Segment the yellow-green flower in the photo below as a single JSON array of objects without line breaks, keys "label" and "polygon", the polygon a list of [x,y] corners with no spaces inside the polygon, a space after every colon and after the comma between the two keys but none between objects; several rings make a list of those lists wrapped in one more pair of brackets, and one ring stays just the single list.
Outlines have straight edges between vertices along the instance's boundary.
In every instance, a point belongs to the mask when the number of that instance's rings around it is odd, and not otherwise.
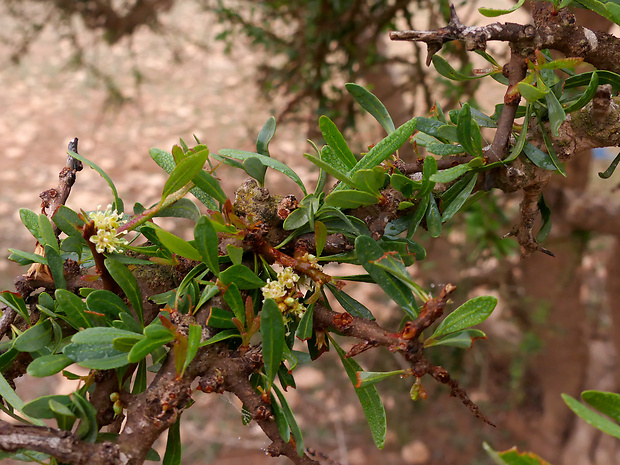
[{"label": "yellow-green flower", "polygon": [[117,229],[119,228],[122,222],[122,215],[111,209],[111,205],[108,205],[106,211],[99,211],[99,205],[97,211],[89,213],[89,217],[93,222],[96,230],[96,234],[92,235],[89,240],[95,244],[97,253],[102,253],[107,252],[111,253],[116,252],[122,253],[123,247],[128,242],[122,236],[127,232],[118,233]]},{"label": "yellow-green flower", "polygon": [[261,288],[265,300],[270,298],[275,300],[284,317],[285,323],[291,322],[291,315],[298,318],[302,317],[306,309],[299,301],[296,295],[300,295],[297,288],[297,284],[301,277],[296,273],[292,267],[287,267],[277,273],[277,281],[267,280],[267,285]]}]

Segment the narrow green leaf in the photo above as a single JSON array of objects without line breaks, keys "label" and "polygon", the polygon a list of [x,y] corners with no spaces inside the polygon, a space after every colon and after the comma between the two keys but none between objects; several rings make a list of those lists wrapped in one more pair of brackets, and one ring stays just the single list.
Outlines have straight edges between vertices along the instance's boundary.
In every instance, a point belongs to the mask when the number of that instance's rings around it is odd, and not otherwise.
[{"label": "narrow green leaf", "polygon": [[541,150],[530,143],[526,142],[523,148],[523,151],[529,160],[533,162],[537,166],[541,168],[553,171],[557,170],[556,166],[549,155]]},{"label": "narrow green leaf", "polygon": [[234,314],[229,311],[216,307],[211,307],[209,317],[207,318],[206,325],[210,327],[216,328],[231,329],[236,327],[232,321]]},{"label": "narrow green leaf", "polygon": [[[375,386],[371,385],[363,388],[354,388],[359,399],[366,418],[370,427],[374,442],[378,449],[383,449],[385,442],[387,429],[385,409],[382,403],[381,398]],[[360,365],[352,358],[345,358],[345,352],[335,341],[330,335],[329,338],[335,348],[354,387],[357,385],[357,372],[363,371]]]},{"label": "narrow green leaf", "polygon": [[138,319],[142,325],[144,325],[142,295],[136,279],[126,266],[116,260],[109,258],[105,258],[105,266],[112,277],[121,288],[127,297],[137,315]]},{"label": "narrow green leaf", "polygon": [[599,83],[598,72],[593,72],[589,82],[588,86],[584,92],[579,94],[579,98],[574,102],[565,108],[564,109],[565,113],[570,113],[579,110],[592,100],[598,87]]},{"label": "narrow green leaf", "polygon": [[251,177],[257,180],[260,186],[264,186],[264,180],[267,167],[261,163],[259,159],[255,157],[251,157],[243,160],[243,167],[247,174]]},{"label": "narrow green leaf", "polygon": [[442,156],[453,155],[458,154],[465,153],[464,147],[460,145],[449,144],[437,143],[431,143],[426,145],[426,149],[430,152]]},{"label": "narrow green leaf", "polygon": [[373,94],[364,88],[354,83],[348,83],[344,85],[348,91],[360,106],[370,113],[381,125],[388,134],[394,132],[395,128],[394,124],[386,108],[380,100]]},{"label": "narrow green leaf", "polygon": [[300,206],[300,207],[291,212],[287,217],[284,222],[283,227],[284,230],[289,231],[301,229],[304,226],[309,222],[308,212],[309,213],[307,208]]},{"label": "narrow green leaf", "polygon": [[550,125],[551,131],[554,137],[559,137],[559,128],[562,123],[566,120],[566,114],[560,103],[557,98],[553,92],[549,92],[545,97],[548,109],[548,114]]},{"label": "narrow green leaf", "polygon": [[463,349],[467,349],[471,347],[475,339],[486,339],[486,334],[478,329],[473,329],[466,330],[448,334],[438,339],[431,337],[424,341],[424,348],[428,347],[442,345],[451,346]]},{"label": "narrow green leaf", "polygon": [[53,278],[56,289],[66,289],[67,285],[64,275],[64,262],[61,257],[57,249],[51,246],[45,244],[45,253],[47,261],[48,266],[51,274]]},{"label": "narrow green leaf", "polygon": [[296,421],[292,411],[284,395],[279,388],[275,385],[272,386],[280,402],[282,412],[284,415],[290,428],[296,444],[296,450],[299,456],[299,457],[303,457],[305,449],[303,437],[301,430],[298,425]]},{"label": "narrow green leaf", "polygon": [[379,196],[379,191],[385,183],[386,175],[384,169],[379,166],[372,169],[364,169],[356,171],[353,175],[353,181],[358,189],[376,196]]},{"label": "narrow green leaf", "polygon": [[104,170],[100,168],[97,164],[72,151],[68,151],[68,155],[80,161],[89,166],[99,174],[106,181],[112,192],[114,199],[113,210],[115,210],[121,215],[124,211],[124,205],[122,201],[119,197],[115,186],[113,182],[110,177],[106,174]]},{"label": "narrow green leaf", "polygon": [[169,332],[160,338],[152,338],[148,337],[137,342],[128,354],[124,354],[128,363],[136,363],[145,358],[148,354],[172,341],[175,335]]},{"label": "narrow green leaf", "polygon": [[39,231],[38,215],[30,209],[23,208],[19,210],[19,215],[22,222],[33,236],[41,243],[41,235]]},{"label": "narrow green leaf", "polygon": [[28,365],[27,374],[34,377],[45,377],[50,376],[59,372],[68,366],[75,362],[64,354],[55,354],[53,355],[47,355],[36,358]]},{"label": "narrow green leaf", "polygon": [[229,257],[232,262],[232,263],[236,265],[241,264],[243,256],[244,250],[242,247],[239,247],[232,244],[227,244],[226,247],[227,252]]},{"label": "narrow green leaf", "polygon": [[185,218],[193,220],[195,223],[200,218],[201,214],[196,204],[191,200],[187,198],[181,198],[169,206],[158,211],[155,217],[162,217]]},{"label": "narrow green leaf", "polygon": [[190,243],[163,229],[159,228],[156,231],[157,236],[163,245],[172,253],[182,256],[191,260],[199,261],[203,260],[201,254]]},{"label": "narrow green leaf", "polygon": [[443,58],[436,54],[432,56],[432,62],[435,68],[439,74],[451,80],[458,81],[467,81],[472,80],[479,79],[492,73],[488,73],[479,75],[466,75],[456,70]]},{"label": "narrow green leaf", "polygon": [[39,350],[46,346],[52,339],[52,325],[51,320],[48,319],[40,321],[35,325],[26,330],[15,339],[12,346],[21,352],[34,352]]},{"label": "narrow green leaf", "polygon": [[260,278],[247,267],[241,264],[233,265],[221,272],[219,277],[220,281],[226,285],[233,283],[236,284],[237,288],[243,290],[260,288],[266,285],[266,282]]},{"label": "narrow green leaf", "polygon": [[379,196],[356,190],[349,190],[351,189],[337,191],[334,189],[325,199],[325,205],[336,207],[344,210],[357,208],[361,206],[378,204],[379,200]]},{"label": "narrow green leaf", "polygon": [[530,84],[523,82],[519,82],[517,85],[519,92],[527,101],[531,103],[541,99],[547,95],[551,91],[547,88],[546,90],[542,90]]},{"label": "narrow green leaf", "polygon": [[315,245],[317,258],[321,255],[323,250],[326,243],[328,233],[325,224],[322,222],[317,220],[314,224],[315,236]]},{"label": "narrow green leaf", "polygon": [[426,221],[429,233],[434,238],[441,236],[442,226],[442,218],[440,213],[435,199],[432,194],[429,198],[429,204],[426,216]]},{"label": "narrow green leaf", "polygon": [[442,214],[441,221],[445,222],[458,212],[468,199],[476,184],[478,176],[478,173],[472,173],[465,179],[468,179],[467,183],[459,193],[455,195],[453,199],[448,203],[442,204],[444,209]]},{"label": "narrow green leaf", "polygon": [[612,85],[613,93],[620,91],[620,75],[617,74],[610,71],[598,70],[597,71],[578,74],[567,79],[563,88],[568,89],[583,86],[587,86],[591,80],[594,73],[598,74],[599,81],[599,85],[608,84]]},{"label": "narrow green leaf", "polygon": [[383,372],[375,372],[357,371],[357,384],[354,386],[357,388],[365,388],[373,385],[390,377],[397,375],[402,375],[406,370],[395,370],[397,371]]},{"label": "narrow green leaf", "polygon": [[91,404],[77,392],[71,393],[73,404],[80,412],[77,416],[81,419],[77,432],[81,439],[90,443],[94,443],[97,437],[98,429],[96,418],[97,411],[92,404]]},{"label": "narrow green leaf", "polygon": [[480,130],[471,115],[471,109],[468,103],[465,103],[459,112],[456,129],[458,141],[470,155],[479,157],[483,156],[482,151],[480,135]]},{"label": "narrow green leaf", "polygon": [[322,170],[340,181],[346,186],[351,187],[355,187],[355,186],[352,180],[345,171],[345,166],[339,166],[335,163],[339,160],[333,156],[334,152],[330,146],[327,145],[322,148],[320,155],[321,159],[309,154],[304,154],[304,157],[320,168]]},{"label": "narrow green leaf", "polygon": [[77,213],[64,205],[61,205],[56,211],[52,219],[53,221],[60,230],[69,236],[79,237],[84,242],[81,232],[78,228],[84,224],[84,222]]},{"label": "narrow green leaf", "polygon": [[71,343],[82,344],[93,344],[112,345],[114,339],[124,337],[134,338],[141,336],[131,331],[110,327],[96,327],[92,328],[88,328],[73,335],[71,339]]},{"label": "narrow green leaf", "polygon": [[180,376],[182,377],[185,371],[194,358],[197,352],[200,345],[202,334],[202,326],[194,324],[190,324],[188,334],[188,343],[185,361],[184,361],[182,369]]},{"label": "narrow green leaf", "polygon": [[165,452],[162,465],[180,465],[182,462],[182,448],[180,432],[180,426],[181,416],[179,416],[173,425],[169,428]]},{"label": "narrow green leaf", "polygon": [[538,207],[541,214],[542,220],[542,224],[536,238],[537,241],[540,242],[544,241],[547,237],[550,231],[552,226],[551,217],[551,209],[547,205],[545,201],[542,192],[538,202]]},{"label": "narrow green leaf", "polygon": [[514,447],[506,451],[498,452],[494,450],[484,441],[483,448],[497,465],[549,465],[549,463],[535,454],[530,452],[525,452],[521,453]]},{"label": "narrow green leaf", "polygon": [[[357,171],[364,169],[371,169],[379,165],[406,143],[416,129],[417,125],[417,118],[413,118],[392,132],[370,149],[349,173],[350,176]],[[336,189],[340,188],[340,185],[335,188]]]},{"label": "narrow green leaf", "polygon": [[202,260],[215,275],[219,277],[219,262],[218,258],[219,254],[219,238],[209,218],[205,216],[202,216],[197,223],[194,231],[195,245],[201,256]]},{"label": "narrow green leaf", "polygon": [[36,254],[15,249],[9,248],[8,251],[12,253],[8,258],[22,266],[30,264],[34,262],[43,264],[47,265],[47,261],[46,257]]},{"label": "narrow green leaf", "polygon": [[233,312],[236,318],[240,320],[245,325],[245,307],[243,299],[239,290],[236,283],[232,282],[228,287],[224,293],[223,297],[225,301],[229,306]]},{"label": "narrow green leaf", "polygon": [[469,300],[451,313],[444,319],[431,337],[436,339],[444,335],[462,330],[479,324],[486,320],[497,304],[497,298],[490,296],[480,296]]},{"label": "narrow green leaf", "polygon": [[612,1],[608,1],[605,5],[605,8],[607,12],[607,17],[613,22],[618,25],[620,25],[620,5],[617,4]]},{"label": "narrow green leaf", "polygon": [[270,157],[270,154],[268,148],[270,142],[275,134],[276,126],[276,121],[275,117],[271,116],[264,125],[259,133],[256,143],[256,152],[262,155]]},{"label": "narrow green leaf", "polygon": [[[286,444],[290,441],[290,428],[283,411],[275,397],[273,393],[270,394],[271,403],[271,407],[274,417],[280,436]],[[249,415],[249,420],[246,424],[244,421],[244,426],[252,420],[251,415]]]},{"label": "narrow green leaf", "polygon": [[[0,396],[6,403],[12,407],[17,411],[21,413],[24,406],[24,402],[18,396],[2,374],[0,372]],[[35,425],[42,426],[47,426],[41,420],[32,418],[25,414],[23,414],[27,420]]]},{"label": "narrow green leaf", "polygon": [[[328,117],[323,115],[319,119],[319,127],[324,139],[333,151],[334,157],[338,159],[337,166],[344,166],[348,172],[356,165],[357,161],[354,155],[348,146],[343,136],[335,125]],[[335,160],[329,160],[330,163]]]},{"label": "narrow green leaf", "polygon": [[620,394],[613,392],[606,392],[590,390],[582,392],[581,396],[583,400],[600,412],[610,417],[620,424]]},{"label": "narrow green leaf", "polygon": [[115,349],[112,344],[97,344],[83,343],[77,344],[71,343],[63,348],[63,353],[74,362],[76,362],[81,366],[92,369],[103,370],[119,368],[128,364],[127,353],[122,352]]},{"label": "narrow green leaf", "polygon": [[590,425],[616,438],[620,439],[620,425],[607,418],[600,415],[582,404],[571,396],[566,394],[562,394],[562,398],[571,410]]},{"label": "narrow green leaf", "polygon": [[46,245],[52,247],[56,252],[60,252],[58,240],[56,236],[51,222],[48,217],[44,214],[40,214],[38,218],[38,225],[39,233],[41,236],[40,241],[41,245],[46,246]]},{"label": "narrow green leaf", "polygon": [[188,156],[181,161],[173,170],[165,184],[162,193],[162,200],[182,188],[194,179],[203,169],[203,167],[209,155],[208,149],[206,149]]},{"label": "narrow green leaf", "polygon": [[313,328],[313,324],[314,302],[308,306],[301,319],[296,331],[296,337],[303,341],[310,339],[312,336]]},{"label": "narrow green leaf", "polygon": [[337,300],[347,312],[354,316],[367,319],[371,321],[375,319],[370,310],[360,302],[356,300],[344,292],[340,290],[336,286],[328,282],[327,287]]},{"label": "narrow green leaf", "polygon": [[550,159],[556,168],[559,173],[566,177],[566,173],[562,166],[562,165],[558,158],[553,146],[553,142],[551,138],[540,120],[539,121],[539,125],[541,129],[541,133]]},{"label": "narrow green leaf", "polygon": [[276,302],[272,299],[266,299],[263,305],[260,315],[261,323],[260,330],[262,338],[262,349],[265,373],[267,377],[268,390],[271,388],[279,367],[282,360],[285,332],[283,317],[281,312]]},{"label": "narrow green leaf", "polygon": [[494,17],[502,15],[508,14],[520,8],[525,2],[525,0],[519,0],[518,3],[507,9],[498,9],[484,8],[484,7],[477,9],[483,16],[490,17]]},{"label": "narrow green leaf", "polygon": [[80,297],[64,289],[57,289],[55,292],[55,297],[57,304],[57,312],[61,312],[65,314],[69,323],[76,329],[93,327],[85,311],[86,311],[86,305]]},{"label": "narrow green leaf", "polygon": [[285,164],[277,160],[257,153],[247,152],[231,149],[222,149],[218,152],[223,156],[238,160],[246,160],[247,158],[254,157],[258,158],[261,162],[263,164],[282,173],[294,181],[301,189],[305,196],[307,192],[303,183],[297,174]]},{"label": "narrow green leaf", "polygon": [[16,311],[29,325],[31,322],[28,310],[24,301],[20,294],[8,291],[4,291],[0,293],[0,302]]},{"label": "narrow green leaf", "polygon": [[218,333],[212,337],[200,343],[200,347],[201,347],[225,340],[231,338],[241,338],[241,337],[238,331],[234,329],[228,329]]},{"label": "narrow green leaf", "polygon": [[139,394],[145,391],[147,387],[147,371],[146,360],[143,359],[139,362],[134,382],[131,393],[135,395]]},{"label": "narrow green leaf", "polygon": [[620,161],[620,152],[614,159],[611,163],[609,167],[603,172],[598,172],[598,176],[604,179],[608,179],[612,175]]},{"label": "narrow green leaf", "polygon": [[403,282],[374,263],[386,255],[377,242],[368,236],[359,236],[355,242],[355,249],[360,263],[384,292],[402,308],[411,319],[416,319],[418,311],[412,291]]}]

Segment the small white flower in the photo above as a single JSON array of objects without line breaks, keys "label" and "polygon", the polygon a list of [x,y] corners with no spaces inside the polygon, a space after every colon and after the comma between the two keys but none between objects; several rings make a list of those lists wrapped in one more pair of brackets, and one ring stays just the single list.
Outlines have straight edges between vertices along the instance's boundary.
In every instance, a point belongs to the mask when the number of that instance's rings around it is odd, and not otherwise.
[{"label": "small white flower", "polygon": [[98,205],[97,211],[89,213],[89,217],[93,222],[97,232],[96,234],[91,236],[89,240],[95,244],[98,253],[111,252],[109,253],[117,252],[122,253],[123,247],[128,242],[121,237],[126,234],[126,230],[119,234],[117,231],[122,222],[122,215],[111,209],[111,205],[108,205],[106,211],[100,211]]}]

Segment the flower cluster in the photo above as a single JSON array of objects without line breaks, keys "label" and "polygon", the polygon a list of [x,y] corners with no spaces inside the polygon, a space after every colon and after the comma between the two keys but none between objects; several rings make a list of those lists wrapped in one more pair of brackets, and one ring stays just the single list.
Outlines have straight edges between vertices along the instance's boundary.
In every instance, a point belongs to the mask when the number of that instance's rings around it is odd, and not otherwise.
[{"label": "flower cluster", "polygon": [[93,222],[96,230],[96,234],[92,235],[89,240],[95,244],[98,253],[111,252],[117,252],[121,253],[123,251],[122,247],[128,243],[122,236],[127,233],[124,231],[119,234],[117,230],[122,223],[122,215],[117,213],[109,204],[105,211],[100,211],[100,206],[97,207],[97,211],[89,213],[89,217]]},{"label": "flower cluster", "polygon": [[287,267],[277,273],[277,280],[273,281],[268,278],[267,285],[261,289],[265,299],[274,299],[278,305],[285,318],[285,322],[289,322],[292,315],[298,318],[302,317],[306,309],[298,300],[299,293],[296,286],[300,278],[291,267]]}]

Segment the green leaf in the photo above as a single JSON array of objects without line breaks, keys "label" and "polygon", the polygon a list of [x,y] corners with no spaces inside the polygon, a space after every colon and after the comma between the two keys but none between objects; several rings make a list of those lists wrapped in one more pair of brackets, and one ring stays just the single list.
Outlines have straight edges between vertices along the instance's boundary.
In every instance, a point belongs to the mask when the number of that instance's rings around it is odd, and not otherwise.
[{"label": "green leaf", "polygon": [[458,212],[468,199],[476,184],[478,176],[478,173],[472,173],[466,178],[467,183],[458,194],[456,194],[450,202],[443,204],[443,211],[441,221],[445,222]]},{"label": "green leaf", "polygon": [[435,199],[433,195],[430,195],[428,209],[426,215],[426,221],[429,233],[434,238],[441,236],[442,226],[442,218],[440,213]]},{"label": "green leaf", "polygon": [[13,347],[21,352],[35,352],[46,346],[52,340],[52,325],[51,320],[47,319],[39,322],[22,333],[14,340]]},{"label": "green leaf", "polygon": [[45,245],[45,253],[49,269],[54,281],[54,284],[57,289],[66,289],[67,285],[64,275],[64,262],[61,257],[57,249],[49,245]]},{"label": "green leaf", "polygon": [[225,301],[229,306],[233,312],[235,317],[243,323],[245,324],[245,306],[240,292],[236,284],[237,283],[231,283],[226,290],[223,295]]},{"label": "green leaf", "polygon": [[54,229],[48,217],[44,214],[39,214],[38,220],[39,232],[41,236],[40,243],[44,246],[49,246],[59,253],[60,251],[58,240],[54,232]]},{"label": "green leaf", "polygon": [[375,372],[357,371],[357,384],[354,386],[357,388],[365,388],[373,385],[390,377],[397,375],[402,375],[406,370],[395,370],[397,371],[383,372]]},{"label": "green leaf", "polygon": [[172,426],[169,428],[165,452],[162,465],[180,465],[182,462],[182,448],[180,432],[180,426],[181,416],[179,416]]},{"label": "green leaf", "polygon": [[68,155],[80,161],[89,166],[93,169],[106,181],[110,188],[114,197],[113,211],[114,209],[121,215],[124,211],[124,205],[122,201],[119,197],[115,186],[113,182],[109,176],[97,165],[93,162],[74,152],[68,150]]},{"label": "green leaf", "polygon": [[134,395],[139,394],[145,391],[147,387],[147,368],[145,360],[141,360],[139,363],[131,393]]},{"label": "green leaf", "polygon": [[174,254],[182,256],[191,260],[200,261],[202,260],[202,256],[190,243],[163,229],[157,227],[156,232],[158,238],[167,249]]},{"label": "green leaf", "polygon": [[472,75],[474,76],[467,75],[455,70],[445,59],[440,56],[436,54],[432,56],[432,62],[435,68],[439,74],[451,80],[458,81],[467,81],[472,80],[479,79],[492,73],[488,73],[479,75]]},{"label": "green leaf", "polygon": [[547,205],[545,201],[542,192],[538,202],[538,207],[541,214],[542,220],[542,224],[536,238],[537,241],[540,242],[544,241],[547,237],[550,231],[552,226],[551,217],[551,209]]},{"label": "green leaf", "polygon": [[550,464],[535,454],[530,452],[519,453],[515,446],[513,448],[503,452],[498,452],[494,450],[484,441],[483,446],[484,449],[497,465],[548,465]]},{"label": "green leaf", "polygon": [[254,157],[258,158],[262,164],[282,173],[294,181],[301,189],[305,196],[307,192],[303,183],[297,174],[285,164],[272,158],[256,153],[242,151],[231,149],[222,149],[218,152],[223,156],[238,160],[246,160],[247,158]]},{"label": "green leaf", "polygon": [[[417,118],[413,118],[392,132],[370,149],[349,173],[350,176],[357,171],[364,169],[371,169],[379,165],[389,157],[393,153],[397,151],[403,144],[407,142],[416,129],[417,125]],[[340,189],[340,185],[333,190]]]},{"label": "green leaf", "polygon": [[218,277],[220,273],[219,266],[219,238],[209,218],[203,215],[198,221],[195,228],[194,233],[195,240],[194,243],[203,261],[212,272]]},{"label": "green leaf", "polygon": [[33,236],[41,243],[41,235],[39,231],[38,215],[31,210],[25,208],[19,209],[19,215],[22,222]]},{"label": "green leaf", "polygon": [[109,258],[105,258],[105,266],[112,277],[121,288],[132,306],[141,324],[144,325],[143,310],[142,298],[139,286],[136,279],[126,266],[116,260]]},{"label": "green leaf", "polygon": [[329,163],[333,163],[337,166],[346,167],[346,171],[349,171],[356,165],[357,161],[354,155],[348,146],[343,136],[333,122],[328,117],[323,115],[319,120],[319,127],[324,139],[333,151],[334,158],[328,161]]},{"label": "green leaf", "polygon": [[315,235],[315,245],[317,258],[321,255],[323,250],[326,243],[328,233],[325,224],[322,222],[317,220],[314,225]]},{"label": "green leaf", "polygon": [[313,324],[314,302],[308,306],[301,319],[296,331],[296,337],[302,341],[306,341],[312,337],[313,329]]},{"label": "green leaf", "polygon": [[298,425],[296,421],[292,411],[284,395],[281,391],[277,386],[274,385],[272,386],[279,400],[281,405],[281,409],[291,430],[296,446],[296,450],[299,456],[303,458],[305,449],[304,442],[301,430]]},{"label": "green leaf", "polygon": [[[371,385],[363,388],[354,388],[359,399],[366,418],[370,427],[374,442],[378,449],[383,449],[385,443],[387,428],[385,410],[376,387]],[[328,337],[334,346],[354,387],[357,385],[357,372],[363,371],[360,365],[352,358],[345,358],[345,352],[335,341],[331,336]]]},{"label": "green leaf", "polygon": [[268,144],[272,139],[275,134],[276,126],[276,121],[275,117],[271,116],[264,125],[259,133],[256,143],[256,152],[262,155],[266,156],[270,156],[268,148]]},{"label": "green leaf", "polygon": [[[271,407],[278,430],[279,434],[286,444],[290,441],[290,428],[283,411],[275,397],[273,393],[270,395],[271,403]],[[245,414],[247,412],[249,419],[243,421],[244,425],[246,425],[253,419],[249,411],[246,410],[242,412]]]},{"label": "green leaf", "polygon": [[24,301],[20,294],[8,291],[4,291],[0,293],[0,302],[16,311],[28,324],[31,324],[30,316],[29,315],[28,310]]},{"label": "green leaf", "polygon": [[201,347],[225,340],[231,338],[241,338],[241,337],[238,331],[234,329],[228,329],[230,330],[225,330],[218,333],[212,337],[200,343],[200,347]]},{"label": "green leaf", "polygon": [[554,148],[553,143],[548,133],[540,120],[539,121],[539,125],[541,129],[541,133],[550,159],[556,168],[559,173],[566,177],[566,173],[563,168],[557,156]]},{"label": "green leaf", "polygon": [[[24,406],[24,403],[15,392],[1,373],[0,374],[0,396],[6,403],[12,407],[17,411],[21,413]],[[32,423],[39,426],[45,426],[45,424],[40,420],[32,418],[26,415],[26,418]]]},{"label": "green leaf", "polygon": [[187,198],[181,198],[173,203],[173,204],[158,211],[155,217],[164,217],[185,218],[190,219],[195,222],[200,218],[201,214],[196,204],[191,200]]},{"label": "green leaf", "polygon": [[[430,152],[442,156],[452,155],[464,153],[465,149],[460,145],[449,144],[437,143],[431,143],[426,146],[426,149]],[[460,166],[465,166],[463,165],[457,165]]]},{"label": "green leaf", "polygon": [[508,14],[520,8],[525,2],[525,0],[519,0],[517,4],[513,5],[510,9],[493,9],[481,7],[477,10],[484,16],[489,17],[494,17],[502,15]]},{"label": "green leaf", "polygon": [[613,91],[615,93],[620,91],[620,75],[610,71],[598,70],[597,71],[578,74],[567,79],[564,84],[564,88],[567,89],[583,86],[588,86],[593,74],[596,73],[599,80],[599,85],[609,84],[612,85]]},{"label": "green leaf", "polygon": [[537,166],[541,168],[553,171],[557,170],[556,166],[549,155],[533,145],[528,142],[523,146],[523,151],[529,160],[533,162]]},{"label": "green leaf", "polygon": [[612,175],[620,161],[620,152],[614,159],[611,163],[609,167],[604,171],[606,172],[599,172],[598,175],[600,178],[607,179]]},{"label": "green leaf", "polygon": [[233,283],[236,284],[237,288],[243,290],[260,288],[266,285],[266,282],[261,279],[246,266],[239,264],[237,265],[233,265],[221,272],[219,277],[220,281],[226,285]]},{"label": "green leaf", "polygon": [[483,156],[482,150],[480,130],[477,124],[473,119],[471,113],[471,109],[468,103],[465,103],[458,114],[457,126],[456,128],[458,141],[470,155],[481,157]]},{"label": "green leaf", "polygon": [[289,214],[285,220],[283,225],[283,229],[288,231],[300,229],[309,222],[308,209],[304,207],[300,206]]},{"label": "green leaf", "polygon": [[203,169],[203,167],[209,155],[208,149],[206,149],[188,156],[181,161],[174,169],[170,175],[164,186],[162,194],[162,200],[169,196],[171,194],[178,191],[192,181]]},{"label": "green leaf", "polygon": [[76,362],[81,366],[92,369],[103,370],[119,368],[128,364],[127,353],[122,352],[115,349],[112,344],[90,343],[70,343],[63,349],[63,353],[74,362]]},{"label": "green leaf", "polygon": [[79,237],[85,242],[79,229],[78,228],[84,225],[84,222],[77,213],[64,205],[61,205],[56,211],[52,219],[53,221],[60,230],[69,236]]},{"label": "green leaf", "polygon": [[562,398],[571,410],[590,425],[614,437],[620,439],[620,425],[597,413],[582,404],[571,396],[566,394],[562,394]]},{"label": "green leaf", "polygon": [[371,321],[375,319],[370,310],[361,303],[350,296],[331,283],[327,283],[327,287],[337,300],[347,312],[354,316],[367,319]]},{"label": "green leaf", "polygon": [[53,401],[63,406],[68,407],[73,405],[71,398],[67,395],[46,395],[48,396],[43,396],[25,404],[22,409],[23,413],[34,418],[41,418],[50,419],[54,418],[54,410],[51,409],[50,405],[50,401]]},{"label": "green leaf", "polygon": [[463,349],[471,348],[474,340],[479,339],[486,339],[486,334],[478,329],[473,329],[466,330],[448,334],[438,339],[431,337],[424,341],[424,348],[428,347],[442,345],[451,346]]},{"label": "green leaf", "polygon": [[344,210],[357,208],[361,206],[378,204],[379,200],[379,196],[356,190],[349,190],[351,189],[337,191],[334,189],[325,199],[325,205],[336,207],[340,208]]},{"label": "green leaf", "polygon": [[591,101],[594,96],[599,84],[599,80],[597,72],[593,72],[589,83],[587,88],[584,92],[579,94],[579,97],[576,101],[564,108],[565,113],[570,113],[578,110],[582,108]]},{"label": "green leaf", "polygon": [[617,4],[612,1],[608,1],[605,5],[605,8],[607,12],[607,18],[614,22],[615,24],[620,25],[620,5]]},{"label": "green leaf", "polygon": [[182,377],[185,371],[194,358],[197,352],[200,345],[202,334],[202,326],[195,324],[190,324],[188,332],[188,343],[185,361],[184,361],[180,377]]},{"label": "green leaf", "polygon": [[47,258],[37,254],[14,249],[10,248],[7,250],[12,253],[8,258],[22,266],[30,264],[34,262],[43,264],[47,265]]},{"label": "green leaf", "polygon": [[71,394],[74,406],[76,407],[79,412],[77,416],[81,419],[77,432],[77,433],[82,440],[90,443],[94,443],[97,437],[98,432],[98,428],[96,420],[96,415],[97,413],[93,405],[89,403],[86,399],[76,392]]},{"label": "green leaf", "polygon": [[112,345],[115,338],[127,337],[134,338],[138,335],[131,331],[110,327],[96,327],[86,329],[75,334],[71,337],[71,342],[77,344],[93,344]]},{"label": "green leaf", "polygon": [[344,85],[348,91],[360,106],[370,113],[381,125],[388,134],[394,132],[395,128],[394,124],[386,108],[378,98],[366,89],[354,83],[348,83]]},{"label": "green leaf", "polygon": [[548,114],[550,125],[551,131],[554,137],[559,137],[559,128],[562,123],[566,120],[566,114],[560,103],[557,98],[553,92],[549,92],[545,97],[548,109]]},{"label": "green leaf", "polygon": [[47,355],[36,358],[28,365],[27,374],[34,377],[45,377],[50,376],[59,372],[68,366],[75,362],[64,354],[55,354],[53,355]]},{"label": "green leaf", "polygon": [[444,319],[431,337],[435,339],[441,336],[459,331],[479,324],[486,320],[497,304],[497,298],[490,296],[480,296],[469,300],[451,313]]},{"label": "green leaf", "polygon": [[260,322],[261,320],[260,330],[262,338],[262,349],[264,365],[264,370],[267,377],[267,385],[269,390],[271,388],[279,367],[282,360],[285,332],[283,317],[281,312],[276,302],[272,299],[266,299],[263,305],[260,315]]},{"label": "green leaf", "polygon": [[93,327],[86,313],[86,305],[80,297],[64,289],[57,289],[55,292],[55,297],[57,304],[57,312],[61,312],[65,314],[68,322],[76,329]]},{"label": "green leaf", "polygon": [[415,319],[418,313],[412,291],[399,279],[374,263],[382,258],[385,254],[382,248],[373,239],[368,236],[359,236],[355,242],[355,249],[360,263],[384,292],[402,308],[411,319]]},{"label": "green leaf", "polygon": [[264,179],[267,167],[261,163],[259,159],[255,157],[251,157],[243,160],[243,167],[247,174],[251,177],[257,180],[261,187],[264,186]]},{"label": "green leaf", "polygon": [[103,313],[108,321],[112,321],[119,318],[120,313],[129,313],[129,309],[123,300],[117,295],[112,292],[105,290],[95,290],[89,294],[86,299],[86,304],[90,312]]},{"label": "green leaf", "polygon": [[358,189],[376,196],[379,196],[379,191],[385,183],[386,175],[384,169],[379,166],[372,169],[365,169],[357,171],[353,174],[353,181]]},{"label": "green leaf", "polygon": [[523,82],[518,82],[517,86],[521,95],[529,102],[534,102],[546,96],[550,91],[548,88],[546,90],[542,90],[530,84]]},{"label": "green leaf", "polygon": [[129,363],[136,363],[144,359],[147,355],[170,342],[174,339],[174,334],[168,331],[159,338],[154,338],[148,337],[137,342],[132,348],[129,354],[124,354]]},{"label": "green leaf", "polygon": [[582,392],[581,396],[583,400],[600,412],[610,417],[620,424],[620,394],[613,392],[606,392],[590,390]]}]

